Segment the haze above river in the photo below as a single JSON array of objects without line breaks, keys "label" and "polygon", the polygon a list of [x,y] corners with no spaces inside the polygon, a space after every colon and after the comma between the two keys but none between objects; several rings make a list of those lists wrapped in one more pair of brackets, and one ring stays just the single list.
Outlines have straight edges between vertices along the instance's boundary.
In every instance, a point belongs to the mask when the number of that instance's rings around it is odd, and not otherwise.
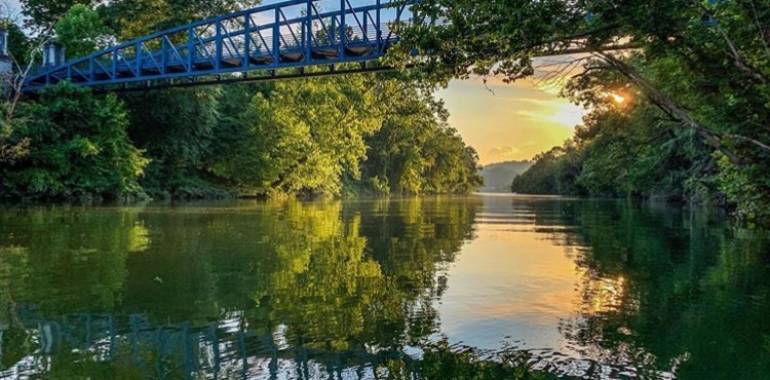
[{"label": "haze above river", "polygon": [[100,377],[108,374],[131,378],[352,379],[433,378],[425,372],[437,346],[459,355],[471,352],[490,362],[520,362],[552,374],[604,378],[760,379],[770,370],[770,256],[767,233],[737,227],[720,217],[664,205],[635,205],[625,202],[518,197],[509,195],[319,202],[242,202],[169,206],[4,208],[0,216],[0,379]]}]

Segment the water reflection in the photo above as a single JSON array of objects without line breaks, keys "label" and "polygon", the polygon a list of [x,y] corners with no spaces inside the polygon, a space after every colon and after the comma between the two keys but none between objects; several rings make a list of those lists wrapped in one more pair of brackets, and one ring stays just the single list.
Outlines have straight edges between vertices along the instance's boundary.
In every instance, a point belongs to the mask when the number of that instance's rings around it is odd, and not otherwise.
[{"label": "water reflection", "polygon": [[766,234],[727,226],[722,220],[702,213],[621,203],[485,196],[479,197],[308,203],[289,202],[192,205],[181,207],[6,209],[0,216],[0,378],[68,378],[431,379],[514,379],[567,375],[595,378],[761,378],[770,368],[770,284]]}]

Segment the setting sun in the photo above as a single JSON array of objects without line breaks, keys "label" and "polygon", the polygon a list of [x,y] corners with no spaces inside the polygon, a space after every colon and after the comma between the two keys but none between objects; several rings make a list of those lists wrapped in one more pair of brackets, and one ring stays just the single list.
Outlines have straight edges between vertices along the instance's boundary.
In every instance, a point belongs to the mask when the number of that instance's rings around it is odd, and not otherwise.
[{"label": "setting sun", "polygon": [[542,88],[532,81],[523,80],[510,85],[491,80],[485,84],[475,78],[469,80],[453,81],[450,86],[438,95],[445,100],[450,114],[450,124],[458,129],[466,141],[478,150],[482,165],[511,160],[527,160],[542,152],[562,143],[573,135],[575,127],[583,123],[583,116],[588,112],[583,108],[573,104],[568,100]]},{"label": "setting sun", "polygon": [[626,102],[626,98],[623,96],[618,94],[612,93],[614,94],[610,94],[610,96],[614,102],[620,105],[624,104]]}]

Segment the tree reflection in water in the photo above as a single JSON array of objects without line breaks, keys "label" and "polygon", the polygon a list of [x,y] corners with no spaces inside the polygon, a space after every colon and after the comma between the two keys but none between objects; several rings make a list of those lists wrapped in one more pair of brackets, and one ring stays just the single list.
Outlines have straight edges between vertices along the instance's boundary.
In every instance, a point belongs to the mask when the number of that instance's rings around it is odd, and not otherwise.
[{"label": "tree reflection in water", "polygon": [[621,363],[632,366],[639,377],[652,377],[651,372],[660,368],[673,368],[681,379],[762,379],[770,370],[770,326],[767,317],[770,313],[770,257],[768,232],[728,226],[719,218],[695,211],[674,210],[666,208],[583,203],[566,213],[579,221],[578,245],[587,248],[579,255],[578,264],[584,272],[581,286],[582,306],[580,318],[564,322],[562,333],[578,350],[588,350],[587,355],[602,363]]},{"label": "tree reflection in water", "polygon": [[406,200],[302,203],[296,201],[177,207],[32,209],[8,210],[0,215],[0,377],[89,378],[422,379],[522,379],[547,377],[546,372],[564,375],[657,378],[676,375],[682,378],[754,378],[770,369],[769,283],[766,235],[739,229],[702,214],[606,202],[507,201],[533,215],[532,228],[573,257],[579,273],[578,314],[563,320],[559,327],[570,354],[514,348],[487,353],[445,342],[436,305],[452,281],[447,272],[466,242],[472,239],[484,198],[432,198]]}]

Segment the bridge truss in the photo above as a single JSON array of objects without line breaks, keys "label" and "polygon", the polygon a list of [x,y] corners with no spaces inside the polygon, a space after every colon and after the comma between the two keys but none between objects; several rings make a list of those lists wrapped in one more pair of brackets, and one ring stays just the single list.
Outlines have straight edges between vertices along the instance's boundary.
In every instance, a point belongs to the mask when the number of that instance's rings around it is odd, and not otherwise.
[{"label": "bridge truss", "polygon": [[383,68],[367,66],[367,62],[375,61],[384,56],[389,47],[398,42],[397,26],[411,21],[412,15],[411,6],[416,0],[289,0],[207,19],[155,33],[96,52],[90,55],[69,60],[59,65],[41,67],[26,79],[23,91],[29,94],[65,80],[83,86],[104,90],[115,90],[161,86],[185,86],[248,80],[268,80],[280,78],[335,74],[341,72],[381,70]]}]

